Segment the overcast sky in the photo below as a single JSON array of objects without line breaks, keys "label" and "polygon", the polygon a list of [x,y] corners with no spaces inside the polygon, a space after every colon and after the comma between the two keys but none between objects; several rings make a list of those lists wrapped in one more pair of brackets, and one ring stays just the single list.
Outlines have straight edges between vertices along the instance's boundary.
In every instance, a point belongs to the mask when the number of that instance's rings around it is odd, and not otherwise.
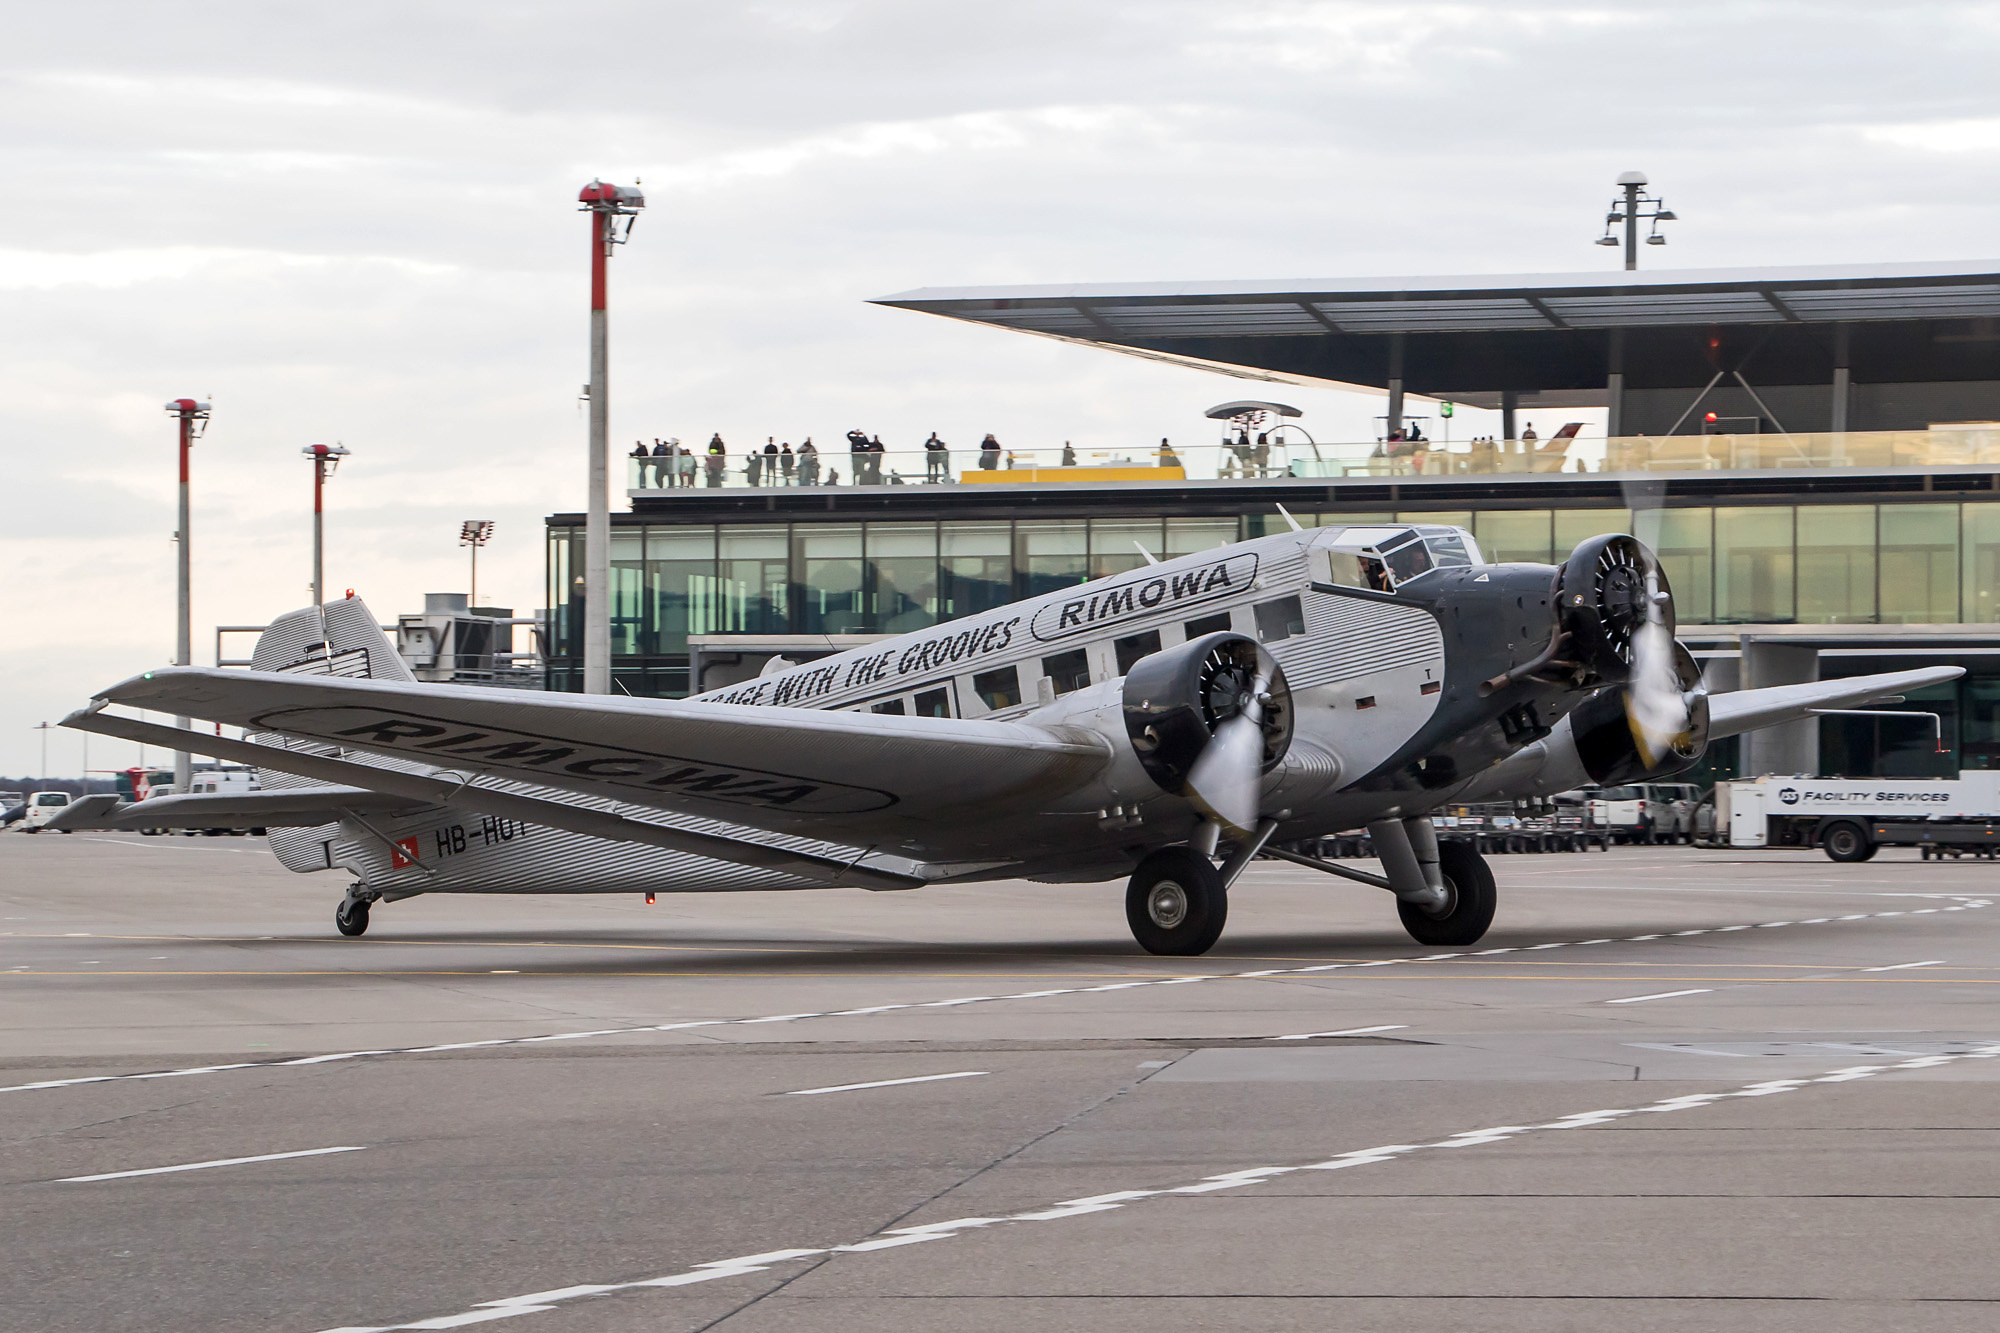
[{"label": "overcast sky", "polygon": [[[574,195],[587,179],[642,180],[650,207],[613,265],[613,437],[834,438],[855,424],[907,448],[935,429],[954,442],[1119,444],[1210,435],[1201,408],[1245,391],[1242,382],[864,304],[921,285],[1589,270],[1615,266],[1618,252],[1592,247],[1619,171],[1643,168],[1681,219],[1649,267],[1980,259],[2000,254],[2000,5],[1960,3],[1388,4],[1068,0],[586,4],[116,4],[13,7],[0,67],[0,322],[5,486],[0,488],[0,774],[39,772],[38,721],[55,721],[102,686],[172,656],[173,396],[212,396],[216,417],[195,461],[196,662],[211,662],[213,625],[261,622],[308,599],[310,477],[299,446],[338,439],[355,452],[331,486],[329,587],[357,589],[386,620],[466,581],[459,520],[495,518],[481,598],[528,611],[542,603],[541,517],[582,507],[588,237]],[[1320,438],[1364,438],[1379,401],[1331,390],[1286,390]],[[84,758],[77,732],[51,737],[50,774],[74,774]],[[131,763],[132,747],[99,739],[91,766]]]}]

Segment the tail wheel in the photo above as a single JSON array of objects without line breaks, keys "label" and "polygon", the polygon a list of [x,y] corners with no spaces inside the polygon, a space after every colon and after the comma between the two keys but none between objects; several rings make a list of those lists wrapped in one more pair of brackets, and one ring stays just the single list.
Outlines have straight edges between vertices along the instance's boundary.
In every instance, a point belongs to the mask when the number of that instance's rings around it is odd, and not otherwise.
[{"label": "tail wheel", "polygon": [[1467,843],[1451,841],[1439,845],[1440,869],[1451,892],[1444,909],[1434,912],[1407,901],[1398,900],[1398,910],[1403,926],[1416,942],[1429,946],[1465,946],[1479,941],[1489,928],[1497,906],[1497,890],[1494,878],[1482,855]]},{"label": "tail wheel", "polygon": [[1227,894],[1218,871],[1207,858],[1187,847],[1173,847],[1154,852],[1142,862],[1129,881],[1126,900],[1127,921],[1137,942],[1149,953],[1165,956],[1196,956],[1206,953],[1219,939],[1227,918]]}]

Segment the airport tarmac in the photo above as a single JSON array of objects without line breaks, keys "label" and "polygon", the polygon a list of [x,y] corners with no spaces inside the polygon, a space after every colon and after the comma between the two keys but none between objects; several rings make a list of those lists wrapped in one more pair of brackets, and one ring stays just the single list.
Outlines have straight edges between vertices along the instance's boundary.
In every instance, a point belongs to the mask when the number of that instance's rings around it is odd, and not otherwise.
[{"label": "airport tarmac", "polygon": [[2000,1318],[2000,1016],[2000,878],[1992,861],[1922,862],[1897,850],[1848,866],[1808,853],[1651,848],[1493,859],[1502,904],[1488,939],[1463,951],[1414,946],[1384,893],[1266,862],[1238,882],[1223,943],[1201,960],[1143,955],[1123,927],[1122,886],[995,885],[918,891],[554,899],[424,898],[378,906],[365,939],[334,935],[335,876],[294,877],[248,838],[8,835],[0,843],[0,1183],[10,1199],[0,1252],[0,1330],[296,1330],[506,1327],[565,1333],[665,1330],[1603,1329],[1987,1330]]}]

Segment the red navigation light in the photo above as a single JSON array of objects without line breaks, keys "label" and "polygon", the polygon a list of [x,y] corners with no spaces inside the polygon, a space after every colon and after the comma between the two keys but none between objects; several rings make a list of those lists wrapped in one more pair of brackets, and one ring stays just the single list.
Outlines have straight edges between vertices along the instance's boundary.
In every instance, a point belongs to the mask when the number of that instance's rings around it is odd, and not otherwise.
[{"label": "red navigation light", "polygon": [[1705,420],[1710,423],[1715,423],[1718,419],[1717,412],[1711,411],[1706,413]]}]

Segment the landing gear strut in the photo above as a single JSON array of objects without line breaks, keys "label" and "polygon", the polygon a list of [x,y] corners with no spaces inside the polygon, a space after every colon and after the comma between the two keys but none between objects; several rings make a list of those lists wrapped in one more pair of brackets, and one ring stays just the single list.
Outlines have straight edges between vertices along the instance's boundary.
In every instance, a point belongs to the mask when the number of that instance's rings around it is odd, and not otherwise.
[{"label": "landing gear strut", "polygon": [[1403,820],[1387,819],[1368,824],[1368,832],[1386,874],[1376,875],[1282,848],[1268,848],[1269,856],[1395,893],[1401,924],[1418,943],[1435,946],[1465,946],[1480,940],[1490,925],[1498,902],[1495,882],[1483,856],[1468,842],[1440,842],[1427,816]]},{"label": "landing gear strut", "polygon": [[371,899],[351,894],[336,907],[334,918],[336,928],[343,937],[358,937],[366,933],[369,923]]},{"label": "landing gear strut", "polygon": [[1171,956],[1200,956],[1214,945],[1222,933],[1227,917],[1227,891],[1220,872],[1208,858],[1192,848],[1180,846],[1161,849],[1145,857],[1129,881],[1126,899],[1127,919],[1136,941],[1151,954]]}]

